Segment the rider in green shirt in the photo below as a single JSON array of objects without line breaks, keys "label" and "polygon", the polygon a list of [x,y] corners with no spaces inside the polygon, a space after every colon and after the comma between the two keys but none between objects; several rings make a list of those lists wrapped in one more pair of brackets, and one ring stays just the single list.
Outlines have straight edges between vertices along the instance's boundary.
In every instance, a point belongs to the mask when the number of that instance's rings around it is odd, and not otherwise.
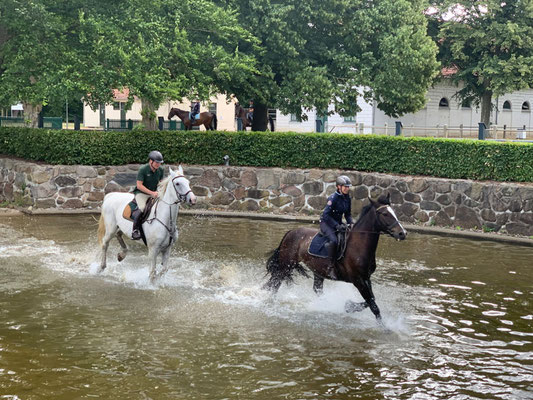
[{"label": "rider in green shirt", "polygon": [[164,174],[164,169],[160,165],[164,162],[162,154],[158,151],[153,150],[149,154],[149,162],[141,167],[138,172],[137,177],[136,188],[134,189],[135,199],[138,207],[139,208],[133,211],[133,224],[132,239],[137,240],[141,238],[139,227],[140,217],[146,206],[147,201],[150,197],[157,198],[158,196],[157,187],[159,183],[163,178]]}]

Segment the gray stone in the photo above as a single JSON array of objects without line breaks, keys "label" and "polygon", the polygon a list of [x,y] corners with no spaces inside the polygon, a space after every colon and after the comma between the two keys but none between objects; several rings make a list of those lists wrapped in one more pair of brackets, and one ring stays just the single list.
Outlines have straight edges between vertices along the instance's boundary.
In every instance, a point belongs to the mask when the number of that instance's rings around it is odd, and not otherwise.
[{"label": "gray stone", "polygon": [[450,193],[451,191],[451,184],[447,182],[443,182],[439,181],[435,183],[434,188],[437,193],[443,193],[441,194]]},{"label": "gray stone", "polygon": [[280,185],[280,181],[279,174],[278,170],[261,169],[256,171],[257,181],[257,189],[277,189]]},{"label": "gray stone", "polygon": [[217,171],[209,169],[204,172],[204,173],[197,181],[197,185],[204,186],[210,188],[217,189],[221,187],[221,180],[219,175]]},{"label": "gray stone", "polygon": [[427,213],[423,211],[419,210],[414,214],[414,218],[418,221],[424,223],[429,221],[429,217]]},{"label": "gray stone", "polygon": [[530,225],[533,226],[533,213],[520,213],[519,218],[520,221],[522,222]]},{"label": "gray stone", "polygon": [[241,200],[245,198],[246,196],[246,189],[243,187],[237,187],[233,192],[234,196],[236,200]]},{"label": "gray stone", "polygon": [[30,179],[33,183],[37,184],[41,184],[47,182],[51,180],[53,176],[53,172],[52,169],[48,169],[44,170],[40,169],[37,169],[32,172]]},{"label": "gray stone", "polygon": [[349,172],[351,173],[345,173],[350,179],[352,183],[352,185],[356,186],[361,184],[363,180],[363,177],[361,173],[353,172]]},{"label": "gray stone", "polygon": [[292,186],[288,186],[282,189],[282,192],[286,194],[294,197],[298,197],[302,195],[302,191],[298,188],[296,186],[290,185]]},{"label": "gray stone", "polygon": [[252,200],[246,200],[239,205],[238,209],[241,211],[256,211],[260,209],[260,207],[258,203],[256,201]]},{"label": "gray stone", "polygon": [[[326,171],[321,178],[324,182],[328,183],[332,183],[336,182],[336,178],[337,178],[339,174],[335,172],[331,171]],[[304,183],[302,182],[301,182],[299,183]],[[296,181],[295,183],[297,183]],[[352,183],[353,185],[353,182]]]},{"label": "gray stone", "polygon": [[421,197],[420,195],[409,192],[406,192],[404,196],[405,201],[411,202],[414,203],[418,203],[421,201]]},{"label": "gray stone", "polygon": [[308,206],[309,206],[315,210],[322,210],[326,207],[327,199],[323,196],[312,196],[307,199],[307,202]]},{"label": "gray stone", "polygon": [[431,187],[422,192],[421,195],[423,200],[431,201],[435,200],[435,191]]},{"label": "gray stone", "polygon": [[510,222],[505,225],[505,227],[506,231],[510,234],[529,236],[533,235],[533,226],[521,223],[514,222]]},{"label": "gray stone", "polygon": [[137,181],[137,174],[133,173],[118,173],[114,176],[113,181],[116,183],[122,186],[135,186]]},{"label": "gray stone", "polygon": [[56,187],[50,182],[45,182],[45,183],[38,185],[36,185],[32,186],[31,191],[32,196],[34,199],[38,199],[50,197],[54,195],[57,191]]},{"label": "gray stone", "polygon": [[193,186],[191,189],[196,196],[208,196],[209,192],[210,191],[206,188],[201,186]]},{"label": "gray stone", "polygon": [[223,167],[222,172],[224,177],[231,178],[239,178],[241,174],[241,170],[239,168],[227,167]]},{"label": "gray stone", "polygon": [[455,217],[456,210],[456,206],[454,205],[452,205],[445,208],[444,209],[444,210],[448,216],[452,218]]},{"label": "gray stone", "polygon": [[368,188],[364,186],[360,185],[362,186],[358,186],[353,190],[353,194],[352,196],[357,199],[364,199],[368,198],[369,194]]},{"label": "gray stone", "polygon": [[495,222],[496,220],[496,215],[494,211],[489,209],[483,209],[480,214],[482,219],[485,221],[491,222]]},{"label": "gray stone", "polygon": [[247,197],[255,199],[259,199],[269,197],[270,193],[270,192],[266,190],[250,189],[248,189],[246,197]]},{"label": "gray stone", "polygon": [[98,175],[97,171],[94,167],[88,166],[78,166],[76,169],[76,175],[79,177],[90,178],[97,177]]},{"label": "gray stone", "polygon": [[383,195],[383,189],[377,186],[373,186],[370,190],[370,198],[375,199],[377,199],[382,193]]},{"label": "gray stone", "polygon": [[289,172],[285,173],[284,173],[281,180],[281,183],[284,184],[290,185],[301,184],[305,182],[306,178],[304,174],[292,171]]},{"label": "gray stone", "polygon": [[235,189],[237,186],[237,185],[233,180],[226,178],[224,178],[222,182],[222,187],[226,189],[231,191]]},{"label": "gray stone", "polygon": [[56,203],[54,199],[52,198],[49,198],[45,199],[39,199],[35,200],[34,207],[37,208],[54,208],[56,207]]},{"label": "gray stone", "polygon": [[419,207],[412,203],[406,202],[400,206],[399,210],[401,210],[402,214],[408,217],[413,217],[415,213],[419,210]]},{"label": "gray stone", "polygon": [[114,181],[110,181],[106,186],[104,191],[107,194],[111,192],[125,192],[129,190],[119,185],[115,182]]},{"label": "gray stone", "polygon": [[449,226],[453,225],[452,219],[449,217],[447,213],[443,211],[439,211],[433,218],[434,223],[438,226]]},{"label": "gray stone", "polygon": [[315,182],[307,182],[302,185],[302,189],[305,194],[310,195],[318,195],[322,193],[324,189],[324,185],[322,182],[318,181],[313,181]]},{"label": "gray stone", "polygon": [[68,198],[76,198],[81,196],[84,192],[83,188],[78,186],[74,187],[69,187],[61,188],[58,193],[63,197]]},{"label": "gray stone", "polygon": [[506,224],[509,219],[509,214],[507,213],[500,213],[502,214],[498,214],[496,218],[496,223],[502,226]]},{"label": "gray stone", "polygon": [[465,194],[471,190],[471,183],[464,181],[459,181],[461,182],[457,182],[452,185],[452,189],[455,191],[457,191],[463,194]]},{"label": "gray stone", "polygon": [[235,200],[233,194],[229,192],[223,191],[219,191],[215,193],[214,193],[210,200],[209,200],[211,204],[216,205],[228,205],[232,203]]},{"label": "gray stone", "polygon": [[374,175],[368,174],[364,176],[363,175],[362,183],[368,187],[373,186],[376,184],[376,178]]},{"label": "gray stone", "polygon": [[277,197],[270,200],[270,203],[277,207],[281,207],[287,204],[292,202],[292,197],[288,196],[284,196],[280,197]]},{"label": "gray stone", "polygon": [[61,187],[72,186],[76,184],[77,183],[76,179],[73,178],[69,176],[68,176],[61,175],[54,179],[54,183],[58,186]]},{"label": "gray stone", "polygon": [[452,202],[451,196],[447,194],[443,194],[439,196],[438,196],[436,200],[439,204],[446,206],[451,204]]},{"label": "gray stone", "polygon": [[429,186],[427,180],[423,178],[416,178],[411,180],[408,184],[409,188],[410,191],[414,193],[419,193],[425,191],[428,187]]},{"label": "gray stone", "polygon": [[100,191],[92,191],[94,192],[90,192],[87,198],[87,201],[96,202],[98,202],[103,201],[104,197],[104,192]]},{"label": "gray stone", "polygon": [[457,208],[455,218],[455,225],[468,229],[476,228],[479,229],[483,226],[478,216],[475,211],[467,207],[461,206]]},{"label": "gray stone", "polygon": [[79,199],[67,199],[61,206],[61,208],[70,208],[74,209],[83,208],[83,202]]},{"label": "gray stone", "polygon": [[470,198],[476,201],[482,201],[483,199],[483,187],[485,186],[479,183],[475,182],[473,184],[472,182],[470,193],[466,193]]},{"label": "gray stone", "polygon": [[423,210],[429,210],[438,211],[442,209],[442,206],[436,202],[423,200],[420,204],[420,208]]},{"label": "gray stone", "polygon": [[509,208],[510,211],[514,212],[518,212],[522,210],[522,203],[521,201],[517,199],[513,199],[510,203]]},{"label": "gray stone", "polygon": [[391,177],[383,176],[378,176],[376,182],[378,186],[385,189],[391,186],[393,182],[393,180]]},{"label": "gray stone", "polygon": [[387,190],[387,191],[390,195],[390,200],[391,204],[403,204],[404,200],[402,195],[400,191],[397,189],[393,187],[392,187]]},{"label": "gray stone", "polygon": [[184,170],[184,174],[189,177],[192,176],[199,176],[203,175],[204,171],[204,169],[203,168],[195,167],[187,167],[187,166],[183,168]]},{"label": "gray stone", "polygon": [[396,184],[397,189],[401,192],[404,193],[408,192],[409,189],[407,183],[403,181],[398,181]]},{"label": "gray stone", "polygon": [[351,202],[351,210],[354,215],[359,215],[364,207],[366,203],[367,202],[357,199],[352,199]]}]

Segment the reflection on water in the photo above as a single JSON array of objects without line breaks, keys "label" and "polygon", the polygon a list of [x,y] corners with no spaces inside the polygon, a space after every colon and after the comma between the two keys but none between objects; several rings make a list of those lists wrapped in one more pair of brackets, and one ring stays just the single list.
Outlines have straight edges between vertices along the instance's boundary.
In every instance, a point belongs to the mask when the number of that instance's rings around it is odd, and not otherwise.
[{"label": "reflection on water", "polygon": [[412,234],[402,243],[383,236],[378,251],[378,268],[374,276],[374,290],[390,333],[380,330],[370,310],[348,315],[343,312],[345,300],[362,301],[358,293],[349,284],[326,282],[324,295],[318,298],[312,290],[312,281],[299,277],[291,287],[283,286],[274,298],[260,289],[265,280],[264,264],[267,252],[277,246],[284,232],[298,224],[230,219],[180,217],[180,237],[171,257],[171,271],[155,287],[148,283],[148,259],[142,244],[129,242],[133,250],[121,264],[114,258],[119,246],[114,240],[110,249],[108,269],[101,276],[93,273],[96,248],[96,221],[90,216],[57,217],[18,217],[0,219],[0,397],[11,399],[83,399],[87,398],[142,399],[529,399],[533,398],[533,277],[532,248]]}]

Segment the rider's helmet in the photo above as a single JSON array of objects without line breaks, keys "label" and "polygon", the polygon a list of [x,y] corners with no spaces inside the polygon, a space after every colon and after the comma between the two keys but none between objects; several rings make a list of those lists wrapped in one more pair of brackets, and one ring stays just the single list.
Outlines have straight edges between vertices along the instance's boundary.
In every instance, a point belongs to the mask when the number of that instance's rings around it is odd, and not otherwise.
[{"label": "rider's helmet", "polygon": [[342,176],[337,177],[336,181],[336,185],[338,186],[342,186],[351,187],[352,185],[350,178],[344,175],[340,175]]},{"label": "rider's helmet", "polygon": [[156,162],[161,163],[163,163],[164,162],[162,154],[158,151],[154,150],[149,153],[149,159]]}]

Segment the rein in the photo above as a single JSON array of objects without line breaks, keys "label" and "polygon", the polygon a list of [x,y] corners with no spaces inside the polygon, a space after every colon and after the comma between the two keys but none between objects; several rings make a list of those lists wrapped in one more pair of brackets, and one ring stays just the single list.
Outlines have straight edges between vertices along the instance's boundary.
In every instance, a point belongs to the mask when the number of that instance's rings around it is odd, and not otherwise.
[{"label": "rein", "polygon": [[[381,231],[353,231],[351,227],[348,231],[348,233],[353,233],[351,232],[358,233],[372,233],[381,235],[382,234],[388,233],[389,232]],[[388,230],[392,229],[394,226],[399,225],[401,224],[397,218],[396,220],[392,225],[387,227]],[[375,209],[376,213],[379,209],[386,208],[390,205],[383,205]]]}]

